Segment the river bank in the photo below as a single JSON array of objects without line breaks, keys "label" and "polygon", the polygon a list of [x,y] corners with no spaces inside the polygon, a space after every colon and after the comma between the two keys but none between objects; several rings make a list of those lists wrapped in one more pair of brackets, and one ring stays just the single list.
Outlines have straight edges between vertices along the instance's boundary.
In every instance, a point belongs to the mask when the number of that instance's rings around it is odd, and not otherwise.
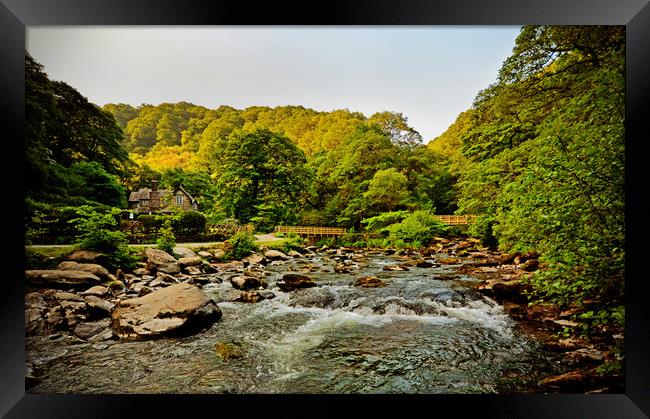
[{"label": "river bank", "polygon": [[[572,358],[585,365],[585,355],[595,357],[587,342],[560,342],[549,322],[532,319],[520,297],[505,299],[500,284],[523,276],[526,261],[505,261],[503,255],[481,249],[476,241],[452,240],[414,251],[392,249],[308,248],[286,254],[272,250],[259,252],[240,261],[218,262],[219,248],[195,252],[181,248],[179,258],[150,251],[144,264],[132,272],[112,274],[93,268],[104,281],[60,285],[58,290],[31,280],[27,295],[27,359],[31,370],[28,380],[32,392],[444,392],[473,392],[508,393],[617,391],[603,382],[584,378],[552,379],[572,370]],[[81,268],[102,258],[88,253],[86,258],[67,268]],[[122,371],[125,358],[133,370]],[[106,378],[97,378],[97,368],[104,371]],[[157,301],[165,308],[154,310]]]}]

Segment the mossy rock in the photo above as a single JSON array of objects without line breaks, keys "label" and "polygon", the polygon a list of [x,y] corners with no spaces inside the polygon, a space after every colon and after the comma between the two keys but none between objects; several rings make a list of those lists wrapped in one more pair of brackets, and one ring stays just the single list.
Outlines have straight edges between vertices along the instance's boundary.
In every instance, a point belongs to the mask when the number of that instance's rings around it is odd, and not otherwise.
[{"label": "mossy rock", "polygon": [[243,358],[244,354],[244,350],[240,345],[235,343],[222,342],[215,345],[215,349],[217,356],[227,361],[230,360]]}]

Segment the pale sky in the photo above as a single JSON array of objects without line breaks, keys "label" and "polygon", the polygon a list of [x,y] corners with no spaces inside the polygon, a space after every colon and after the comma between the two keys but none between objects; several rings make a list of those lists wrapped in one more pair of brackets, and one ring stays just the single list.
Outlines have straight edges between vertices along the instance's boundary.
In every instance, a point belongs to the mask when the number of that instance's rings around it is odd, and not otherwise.
[{"label": "pale sky", "polygon": [[416,27],[382,26],[369,27],[255,26],[212,27],[208,26],[113,26],[27,27],[27,51],[42,64],[50,79],[67,82],[92,102],[101,106],[107,103],[150,104],[185,101],[210,108],[227,105],[240,109],[252,106],[302,105],[322,112],[345,108],[369,115],[381,111],[400,111],[427,142],[444,132],[460,113],[469,108],[477,93],[495,81],[501,64],[511,54],[520,26],[420,26]]}]

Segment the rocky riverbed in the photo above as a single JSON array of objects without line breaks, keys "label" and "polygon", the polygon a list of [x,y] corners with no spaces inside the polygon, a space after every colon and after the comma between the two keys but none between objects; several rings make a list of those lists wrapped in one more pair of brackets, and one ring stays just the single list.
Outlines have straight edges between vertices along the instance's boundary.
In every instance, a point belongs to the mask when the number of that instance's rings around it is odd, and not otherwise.
[{"label": "rocky riverbed", "polygon": [[135,271],[109,273],[102,265],[102,254],[84,251],[76,252],[54,270],[26,270],[26,347],[28,392],[40,393],[348,393],[520,393],[543,392],[620,392],[619,382],[600,379],[593,368],[610,355],[594,342],[558,338],[556,331],[571,324],[570,312],[560,312],[552,306],[528,306],[523,276],[539,267],[536,255],[503,255],[480,248],[477,241],[437,239],[435,246],[415,251],[308,248],[286,254],[273,250],[253,254],[243,260],[220,264],[221,249],[197,252],[177,247],[176,257],[154,249],[147,249],[144,262]]}]

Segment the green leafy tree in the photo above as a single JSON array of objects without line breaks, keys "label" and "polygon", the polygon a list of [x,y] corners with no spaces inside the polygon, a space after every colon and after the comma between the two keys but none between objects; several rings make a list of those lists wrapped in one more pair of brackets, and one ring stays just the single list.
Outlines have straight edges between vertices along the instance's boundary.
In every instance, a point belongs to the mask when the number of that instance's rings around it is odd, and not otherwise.
[{"label": "green leafy tree", "polygon": [[259,213],[260,205],[272,205],[280,211],[279,221],[292,216],[300,206],[302,193],[309,178],[309,174],[305,167],[306,160],[304,154],[287,137],[263,130],[251,133],[230,136],[224,152],[223,163],[220,168],[221,176],[218,183],[222,204],[230,214],[246,224]]},{"label": "green leafy tree", "polygon": [[71,184],[69,167],[74,164],[84,162],[96,162],[109,174],[121,174],[129,157],[122,146],[123,133],[110,113],[104,111],[90,102],[72,87],[62,82],[51,81],[45,73],[42,66],[26,53],[25,57],[26,79],[26,132],[25,141],[26,179],[26,190],[27,196],[50,202],[70,201],[72,193],[68,188]]},{"label": "green leafy tree", "polygon": [[392,211],[407,204],[409,199],[409,192],[407,188],[407,178],[394,168],[391,168],[377,171],[374,175],[368,186],[368,190],[362,195],[366,202],[367,206],[377,212]]},{"label": "green leafy tree", "polygon": [[77,182],[70,189],[74,194],[99,203],[120,208],[126,208],[126,202],[125,191],[116,177],[107,173],[99,163],[93,162],[81,162],[73,164],[70,168],[70,172]]},{"label": "green leafy tree", "polygon": [[623,27],[607,26],[580,27],[574,26],[525,26],[521,31],[512,54],[501,68],[497,82],[479,94],[474,104],[469,128],[464,130],[462,152],[470,160],[459,181],[461,211],[484,215],[482,223],[476,223],[487,233],[489,229],[502,249],[539,251],[548,268],[534,275],[532,280],[537,296],[566,306],[590,299],[599,302],[601,312],[593,318],[608,317],[624,299],[624,81],[625,35]]}]

